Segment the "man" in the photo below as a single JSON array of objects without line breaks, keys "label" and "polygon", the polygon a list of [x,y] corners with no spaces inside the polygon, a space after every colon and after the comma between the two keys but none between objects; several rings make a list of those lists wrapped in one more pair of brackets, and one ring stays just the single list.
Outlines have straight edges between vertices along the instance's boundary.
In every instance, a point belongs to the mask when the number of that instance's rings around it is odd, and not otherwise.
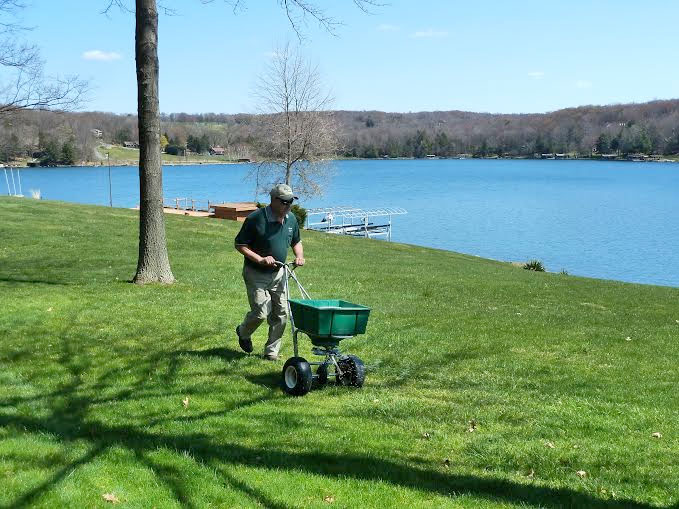
[{"label": "man", "polygon": [[264,359],[277,360],[287,319],[287,301],[284,290],[285,270],[276,263],[285,263],[289,246],[292,247],[296,265],[301,266],[305,263],[297,218],[289,211],[294,199],[297,199],[290,187],[284,184],[277,184],[270,192],[271,201],[267,207],[259,209],[248,216],[235,239],[235,247],[244,257],[243,277],[247,292],[250,308],[242,323],[235,328],[241,349],[248,353],[253,351],[251,336],[266,318],[269,327],[268,338],[264,348]]}]

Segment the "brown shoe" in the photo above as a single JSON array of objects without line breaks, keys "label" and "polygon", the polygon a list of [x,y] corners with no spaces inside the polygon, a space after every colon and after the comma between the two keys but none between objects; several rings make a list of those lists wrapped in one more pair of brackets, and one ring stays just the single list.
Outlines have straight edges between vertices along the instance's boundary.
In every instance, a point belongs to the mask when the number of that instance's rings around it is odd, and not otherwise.
[{"label": "brown shoe", "polygon": [[240,326],[237,326],[235,330],[237,336],[239,341],[239,345],[242,350],[247,353],[251,353],[253,351],[253,347],[251,339],[245,339],[240,336],[239,329]]}]

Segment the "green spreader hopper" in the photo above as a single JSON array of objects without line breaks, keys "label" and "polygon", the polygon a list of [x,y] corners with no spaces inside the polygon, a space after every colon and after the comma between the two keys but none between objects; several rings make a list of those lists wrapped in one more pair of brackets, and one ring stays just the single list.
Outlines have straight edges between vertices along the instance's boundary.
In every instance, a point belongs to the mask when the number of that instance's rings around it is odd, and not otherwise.
[{"label": "green spreader hopper", "polygon": [[315,346],[321,346],[325,347],[335,345],[342,339],[365,333],[370,311],[368,307],[341,300],[325,300],[300,299],[289,301],[295,327],[308,335]]}]

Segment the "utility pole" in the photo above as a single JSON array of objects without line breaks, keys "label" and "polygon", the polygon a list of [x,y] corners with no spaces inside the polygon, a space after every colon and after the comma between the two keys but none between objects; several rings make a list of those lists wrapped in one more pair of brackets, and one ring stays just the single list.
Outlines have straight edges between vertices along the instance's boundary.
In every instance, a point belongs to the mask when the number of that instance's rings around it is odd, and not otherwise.
[{"label": "utility pole", "polygon": [[112,207],[112,193],[111,174],[110,157],[110,153],[108,152],[106,153],[107,157],[108,167],[109,188],[109,199],[110,207]]}]

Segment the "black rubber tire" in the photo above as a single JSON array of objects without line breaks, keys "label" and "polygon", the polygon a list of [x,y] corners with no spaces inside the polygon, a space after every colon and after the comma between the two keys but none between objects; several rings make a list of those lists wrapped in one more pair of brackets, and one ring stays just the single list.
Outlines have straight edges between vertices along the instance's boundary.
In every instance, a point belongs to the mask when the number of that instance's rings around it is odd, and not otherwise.
[{"label": "black rubber tire", "polygon": [[292,357],[286,361],[282,370],[283,390],[288,394],[295,396],[302,396],[306,394],[310,391],[313,379],[313,376],[310,364],[303,357]]},{"label": "black rubber tire", "polygon": [[359,387],[363,386],[365,379],[365,367],[361,359],[353,355],[348,355],[338,360],[338,364],[343,374],[335,376],[337,385]]},{"label": "black rubber tire", "polygon": [[328,381],[328,364],[321,364],[317,369],[316,375],[314,378],[315,383],[319,386],[324,386]]}]

